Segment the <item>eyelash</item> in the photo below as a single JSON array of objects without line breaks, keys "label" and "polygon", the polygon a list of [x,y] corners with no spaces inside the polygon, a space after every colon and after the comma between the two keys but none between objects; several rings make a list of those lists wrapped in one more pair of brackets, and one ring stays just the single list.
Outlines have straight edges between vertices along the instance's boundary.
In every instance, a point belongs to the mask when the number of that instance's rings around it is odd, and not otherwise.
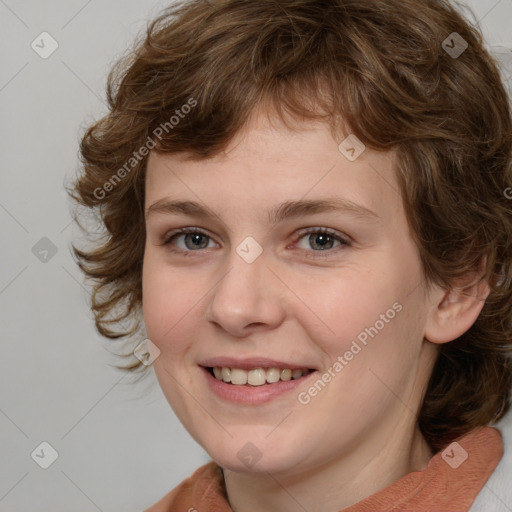
[{"label": "eyelash", "polygon": [[[194,255],[191,253],[200,252],[202,249],[194,250],[173,249],[171,243],[180,236],[190,234],[199,234],[211,239],[213,238],[207,233],[198,228],[180,228],[169,233],[165,236],[160,245],[167,246],[170,252],[182,255],[187,257]],[[353,244],[347,239],[342,237],[332,230],[328,228],[306,228],[305,230],[301,230],[294,241],[294,244],[301,240],[305,236],[313,234],[324,234],[340,242],[338,249],[345,247],[349,247]],[[336,252],[334,248],[321,251],[309,250],[302,250],[308,253],[315,253],[314,255],[308,254],[307,257],[318,258],[323,258],[331,256]]]}]

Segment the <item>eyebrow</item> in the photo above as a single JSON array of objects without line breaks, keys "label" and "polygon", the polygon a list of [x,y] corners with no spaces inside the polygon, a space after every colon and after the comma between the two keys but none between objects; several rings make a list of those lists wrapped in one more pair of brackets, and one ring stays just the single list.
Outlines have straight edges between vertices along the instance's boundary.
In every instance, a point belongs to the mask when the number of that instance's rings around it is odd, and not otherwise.
[{"label": "eyebrow", "polygon": [[[354,217],[376,222],[380,218],[376,213],[363,206],[343,198],[336,197],[316,200],[287,201],[272,209],[268,213],[268,221],[270,225],[274,225],[284,220],[294,218],[320,213],[331,212],[342,212],[350,214]],[[207,207],[192,201],[181,201],[164,198],[150,205],[146,210],[146,218],[155,213],[176,214],[191,216],[198,218],[205,219],[215,217],[219,218],[217,214]]]}]

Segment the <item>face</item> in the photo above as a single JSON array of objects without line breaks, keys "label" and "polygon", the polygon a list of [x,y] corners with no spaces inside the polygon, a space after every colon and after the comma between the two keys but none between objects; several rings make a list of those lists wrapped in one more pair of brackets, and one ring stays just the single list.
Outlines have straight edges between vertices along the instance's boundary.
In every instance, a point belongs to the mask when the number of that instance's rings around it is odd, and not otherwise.
[{"label": "face", "polygon": [[[223,467],[236,471],[300,472],[312,470],[361,448],[368,454],[383,447],[391,436],[415,429],[415,416],[433,363],[423,337],[430,304],[417,251],[410,234],[393,168],[393,153],[379,153],[366,148],[360,156],[333,138],[327,125],[309,121],[292,133],[284,126],[257,115],[221,155],[202,161],[186,160],[183,155],[150,155],[146,179],[146,241],[143,272],[143,309],[148,338],[161,350],[153,365],[161,387],[174,412],[195,440]],[[289,379],[289,369],[310,370],[301,377]],[[212,375],[213,371],[233,379],[237,384],[223,382]]]}]

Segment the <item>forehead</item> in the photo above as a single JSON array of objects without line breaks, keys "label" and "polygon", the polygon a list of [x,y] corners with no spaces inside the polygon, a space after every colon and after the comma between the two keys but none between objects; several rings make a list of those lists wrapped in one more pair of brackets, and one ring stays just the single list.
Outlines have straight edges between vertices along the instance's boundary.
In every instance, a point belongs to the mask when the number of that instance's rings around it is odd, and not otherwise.
[{"label": "forehead", "polygon": [[184,199],[209,205],[216,212],[229,212],[240,215],[260,215],[264,204],[270,218],[275,216],[276,208],[285,201],[336,199],[374,212],[381,218],[391,217],[401,211],[402,204],[394,169],[395,163],[395,152],[379,152],[365,147],[352,135],[333,136],[327,123],[315,121],[297,122],[292,130],[283,124],[261,115],[254,117],[233,139],[224,151],[211,158],[196,160],[183,153],[164,154],[150,153],[146,177],[146,210],[155,203],[167,199]]}]

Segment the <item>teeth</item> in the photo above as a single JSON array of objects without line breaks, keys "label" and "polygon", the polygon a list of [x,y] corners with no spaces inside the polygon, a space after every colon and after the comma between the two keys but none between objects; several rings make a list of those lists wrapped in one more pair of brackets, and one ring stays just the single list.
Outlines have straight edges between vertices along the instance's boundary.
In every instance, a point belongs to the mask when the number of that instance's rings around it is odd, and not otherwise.
[{"label": "teeth", "polygon": [[257,368],[247,371],[242,369],[223,367],[213,367],[214,376],[219,380],[236,385],[243,385],[260,386],[267,383],[271,384],[280,381],[288,381],[293,379],[297,379],[308,373],[309,369],[282,369],[274,367],[266,369],[262,368]]},{"label": "teeth", "polygon": [[283,369],[280,376],[281,380],[286,381],[287,381],[291,380],[292,376],[292,370],[288,369]]},{"label": "teeth", "polygon": [[279,368],[269,368],[266,373],[266,381],[269,383],[274,383],[279,381],[280,379],[281,372]]},{"label": "teeth", "polygon": [[254,369],[249,371],[247,375],[248,375],[248,379],[247,381],[250,385],[257,386],[262,385],[266,383],[266,372],[264,369],[258,368],[259,369]]},{"label": "teeth", "polygon": [[[231,371],[231,383],[237,385],[245,385],[248,381],[248,373],[240,369],[234,369],[234,367]],[[252,382],[250,382],[250,374],[249,376],[249,383],[252,384]]]},{"label": "teeth", "polygon": [[231,382],[231,372],[230,368],[224,367],[221,370],[222,376],[222,380],[227,383]]},{"label": "teeth", "polygon": [[302,370],[298,369],[299,370],[293,370],[292,375],[292,379],[297,379],[301,377],[302,375]]}]

